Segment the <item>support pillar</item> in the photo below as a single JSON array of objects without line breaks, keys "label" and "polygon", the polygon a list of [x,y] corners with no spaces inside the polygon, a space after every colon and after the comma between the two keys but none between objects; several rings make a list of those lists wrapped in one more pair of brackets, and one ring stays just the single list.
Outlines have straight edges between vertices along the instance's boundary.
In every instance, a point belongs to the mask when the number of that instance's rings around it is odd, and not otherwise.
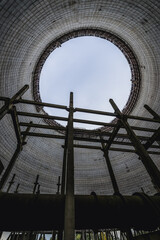
[{"label": "support pillar", "polygon": [[67,140],[68,132],[66,129],[66,137],[64,147],[63,160],[62,175],[61,191],[61,194],[64,195],[65,194],[66,180],[66,164],[67,150]]},{"label": "support pillar", "polygon": [[120,192],[119,193],[119,188],[114,174],[111,163],[109,157],[108,151],[105,151],[103,148],[104,154],[104,155],[106,162],[109,172],[109,173],[111,180],[114,191],[115,194],[119,194]]},{"label": "support pillar", "polygon": [[160,189],[160,172],[152,160],[145,148],[141,143],[140,141],[130,126],[125,118],[116,105],[112,99],[110,99],[110,102],[118,117],[122,123],[125,128],[132,143],[138,155],[140,156],[141,160],[145,167],[152,180],[153,183],[158,190]]},{"label": "support pillar", "polygon": [[64,226],[64,240],[74,240],[75,236],[75,211],[74,192],[74,161],[73,142],[73,97],[73,93],[70,93],[70,104],[69,113],[68,126],[68,130],[67,143],[68,141],[67,148],[67,169],[66,184],[66,188],[65,207]]},{"label": "support pillar", "polygon": [[10,182],[9,183],[8,190],[7,188],[7,193],[8,193],[12,185],[13,183],[14,185],[14,179],[16,175],[17,174],[13,174],[13,176]]},{"label": "support pillar", "polygon": [[33,194],[35,194],[37,186],[38,184],[39,186],[38,179],[39,179],[39,175],[36,176],[36,181],[35,181],[33,190]]},{"label": "support pillar", "polygon": [[[103,142],[103,141],[101,141],[102,149],[102,150],[104,153],[104,155],[108,169],[112,184],[114,191],[115,194],[118,194],[119,192],[118,184],[117,183],[112,167],[109,157],[109,154],[107,148],[106,150],[107,143],[105,147],[105,144]],[[102,138],[100,135],[101,139],[102,140]]]},{"label": "support pillar", "polygon": [[60,194],[60,185],[61,187],[60,179],[60,175],[58,178],[57,189],[57,193],[55,194]]}]

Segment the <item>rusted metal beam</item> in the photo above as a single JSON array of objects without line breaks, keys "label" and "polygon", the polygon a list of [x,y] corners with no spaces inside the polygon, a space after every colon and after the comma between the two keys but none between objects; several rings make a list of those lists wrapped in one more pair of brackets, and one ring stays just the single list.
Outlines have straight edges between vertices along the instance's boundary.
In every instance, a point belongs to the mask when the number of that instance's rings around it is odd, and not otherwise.
[{"label": "rusted metal beam", "polygon": [[[98,146],[83,145],[78,144],[74,144],[74,148],[85,148],[89,149],[102,150],[102,148]],[[133,153],[137,153],[136,150],[129,149],[119,148],[114,148],[116,147],[112,148],[112,147],[108,150],[112,151],[125,152]],[[154,154],[152,155],[156,154],[154,155],[160,155],[160,152],[156,151],[158,152],[152,151],[148,151],[148,154]]]},{"label": "rusted metal beam", "polygon": [[160,118],[159,114],[158,114],[152,109],[147,105],[145,104],[144,106],[148,111],[154,118],[155,119],[160,120]]},{"label": "rusted metal beam", "polygon": [[113,141],[117,134],[121,126],[120,120],[119,122],[118,120],[117,124],[113,130],[109,138],[106,142],[105,147],[102,140],[101,144],[102,143],[103,150],[104,150],[108,151],[110,147],[113,142]]},{"label": "rusted metal beam", "polygon": [[22,135],[27,136],[40,137],[49,138],[64,139],[65,139],[65,136],[63,135],[58,135],[50,134],[40,133],[30,132],[22,131]]},{"label": "rusted metal beam", "polygon": [[153,183],[158,190],[160,189],[160,172],[157,167],[152,160],[145,148],[141,143],[138,138],[134,132],[131,128],[126,120],[123,115],[120,111],[115,103],[111,98],[110,101],[110,102],[112,106],[126,130],[131,141],[132,142],[135,149],[140,158],[144,165],[147,171],[151,178]]},{"label": "rusted metal beam", "polygon": [[[83,112],[97,114],[111,116],[117,117],[118,115],[116,113],[112,113],[103,111],[94,110],[79,108],[75,108],[74,110],[78,112]],[[124,114],[124,116],[125,118],[134,119],[145,121],[154,122],[160,122],[159,120],[149,118],[137,116],[130,115]]]},{"label": "rusted metal beam", "polygon": [[22,144],[22,137],[20,127],[18,118],[16,108],[17,107],[13,106],[10,111],[14,127],[17,139],[18,144]]},{"label": "rusted metal beam", "polygon": [[[66,127],[60,126],[52,126],[41,124],[34,124],[33,122],[32,127],[39,128],[49,129],[60,130],[66,130]],[[130,127],[134,130],[142,131],[153,132],[157,131],[156,130],[156,129],[147,128],[132,126]],[[75,134],[77,131],[80,132],[78,131],[83,132],[87,130],[85,128],[85,130],[83,129],[74,128],[74,130]],[[30,124],[25,122],[20,122],[20,124],[19,122],[20,126],[27,126]],[[115,127],[116,125],[117,124],[106,123],[106,126]],[[91,134],[92,133],[94,134],[97,133],[98,135],[98,131],[96,130],[97,131],[93,130],[89,130]],[[124,128],[122,125],[121,128]],[[105,133],[106,132],[102,133],[105,134]]]},{"label": "rusted metal beam", "polygon": [[[26,131],[22,131],[21,134],[24,135],[39,137],[54,138],[65,139],[65,136],[61,135],[48,134],[40,133],[31,132],[27,133]],[[100,140],[95,138],[91,138],[74,136],[74,140],[85,141],[96,142],[100,142]],[[126,134],[117,134],[116,137],[117,138],[129,139],[128,135]],[[149,137],[141,136],[136,136],[140,139],[138,140],[142,140],[146,141],[150,138]],[[105,136],[109,136],[112,134],[110,133],[105,133]],[[105,142],[106,142],[106,140],[102,140]]]},{"label": "rusted metal beam", "polygon": [[60,175],[58,178],[57,189],[57,193],[55,194],[60,194],[61,181]]},{"label": "rusted metal beam", "polygon": [[95,114],[103,115],[116,117],[116,114],[114,113],[107,112],[103,111],[95,110],[80,108],[74,108],[74,111],[77,112],[81,112]]},{"label": "rusted metal beam", "polygon": [[78,144],[74,144],[74,148],[84,148],[89,149],[102,150],[102,147],[98,146],[95,146],[91,145],[93,146],[89,145],[84,145]]},{"label": "rusted metal beam", "polygon": [[157,140],[160,135],[160,127],[159,127],[156,132],[152,135],[144,145],[144,146],[146,150],[150,148],[155,141]]},{"label": "rusted metal beam", "polygon": [[30,123],[20,122],[19,125],[22,126],[29,126],[35,128],[50,129],[57,130],[66,131],[66,127],[60,126],[52,126],[41,124]]},{"label": "rusted metal beam", "polygon": [[128,118],[129,119],[133,119],[138,120],[151,122],[160,123],[160,120],[156,119],[152,119],[150,118],[137,116],[127,115],[124,114],[123,116],[127,119]]},{"label": "rusted metal beam", "polygon": [[64,195],[65,194],[66,182],[66,164],[67,150],[67,139],[68,141],[67,137],[68,135],[66,131],[66,136],[64,146],[62,146],[64,149],[63,155],[63,159],[62,174],[62,181],[61,190],[61,194]]},{"label": "rusted metal beam", "polygon": [[39,183],[38,184],[39,176],[38,174],[36,177],[36,181],[34,183],[33,194],[35,194],[37,186]]},{"label": "rusted metal beam", "polygon": [[55,120],[68,121],[68,118],[63,117],[55,116],[46,115],[33,113],[25,112],[17,111],[17,114],[20,116],[24,116],[36,118],[49,119]]},{"label": "rusted metal beam", "polygon": [[100,137],[101,143],[103,154],[104,152],[104,158],[105,158],[109,173],[113,188],[115,194],[119,194],[120,193],[119,190],[117,182],[115,176],[110,160],[109,156],[109,152],[108,151],[111,145],[112,144],[115,137],[119,130],[121,125],[119,121],[118,120],[117,125],[114,129],[109,139],[106,144],[102,141],[103,139],[100,133]]},{"label": "rusted metal beam", "polygon": [[[144,106],[148,111],[154,118],[155,119],[156,119],[160,120],[160,115],[158,114],[152,109],[147,105],[144,105]],[[159,133],[160,129],[159,131],[159,128],[155,133],[155,136],[153,133],[152,139],[148,140],[145,147],[146,149],[148,146],[152,146],[152,144],[155,138],[158,138],[160,134]],[[156,139],[157,142],[160,147],[160,140],[158,139]],[[157,135],[156,133],[158,131]],[[150,140],[150,144],[149,142]]]},{"label": "rusted metal beam", "polygon": [[73,94],[71,91],[70,96],[69,116],[68,119],[67,138],[67,167],[66,172],[67,170],[66,179],[66,188],[65,205],[64,224],[64,240],[74,240],[75,234],[75,213],[74,186],[74,157],[73,138],[73,111],[74,113],[73,106]]},{"label": "rusted metal beam", "polygon": [[0,120],[5,116],[12,107],[13,106],[13,102],[17,99],[18,99],[28,90],[29,86],[30,85],[26,85],[18,91],[14,96],[7,101],[6,101],[4,105],[0,110]]},{"label": "rusted metal beam", "polygon": [[118,185],[116,179],[112,166],[110,160],[108,150],[105,149],[105,146],[102,142],[102,148],[106,162],[108,169],[112,184],[113,188],[115,194],[119,194],[120,193]]},{"label": "rusted metal beam", "polygon": [[[29,100],[21,99],[15,99],[14,101],[15,105],[17,103],[30,104],[40,106],[44,106],[48,107],[64,109],[68,111],[70,109],[67,106],[63,105],[54,104],[42,102],[38,102]],[[95,114],[110,116],[117,117],[117,114],[115,113],[107,112],[103,111],[95,110],[80,108],[74,108],[74,111],[77,112],[81,112]],[[143,117],[135,116],[124,114],[125,117],[131,119],[135,119],[145,121],[156,122],[160,122],[159,120]],[[0,100],[7,100],[7,98],[1,97],[0,96]]]},{"label": "rusted metal beam", "polygon": [[17,103],[29,104],[32,105],[41,106],[55,108],[61,109],[68,110],[68,107],[64,105],[53,104],[49,103],[42,102],[30,101],[32,100],[18,99],[20,100],[16,100],[14,101],[15,105]]},{"label": "rusted metal beam", "polygon": [[10,180],[9,185],[6,192],[8,193],[11,187],[14,183],[14,181],[16,174],[13,174],[11,181]]},{"label": "rusted metal beam", "polygon": [[89,120],[78,119],[74,118],[73,121],[74,122],[87,124],[96,125],[106,126],[110,127],[114,127],[115,125],[115,124],[103,122],[101,122]]},{"label": "rusted metal beam", "polygon": [[10,99],[11,98],[5,97],[0,96],[0,101],[9,101]]}]

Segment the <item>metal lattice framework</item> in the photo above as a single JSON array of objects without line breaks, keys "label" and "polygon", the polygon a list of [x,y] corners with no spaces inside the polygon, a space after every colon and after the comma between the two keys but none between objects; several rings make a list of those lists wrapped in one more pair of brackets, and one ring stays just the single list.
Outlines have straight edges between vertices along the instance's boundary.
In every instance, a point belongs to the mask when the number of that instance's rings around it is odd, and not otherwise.
[{"label": "metal lattice framework", "polygon": [[[160,189],[160,173],[157,167],[152,160],[149,154],[153,154],[160,155],[159,146],[153,144],[155,141],[159,143],[160,139],[160,127],[156,129],[130,126],[127,120],[130,119],[136,119],[142,121],[160,123],[160,116],[156,113],[147,105],[144,106],[154,118],[141,117],[123,114],[118,108],[114,101],[110,98],[110,102],[114,110],[114,113],[100,111],[88,109],[74,108],[73,103],[73,93],[70,93],[70,102],[69,107],[62,105],[43,103],[22,99],[22,96],[30,86],[26,85],[16,93],[12,98],[0,97],[0,100],[5,102],[4,106],[0,109],[0,120],[7,114],[11,115],[17,139],[17,147],[13,156],[4,172],[0,182],[0,189],[2,190],[4,185],[8,178],[18,156],[22,150],[25,143],[26,136],[49,138],[63,139],[64,156],[63,160],[62,179],[60,185],[60,176],[58,182],[57,198],[53,195],[43,200],[42,204],[47,204],[48,198],[53,202],[53,208],[64,209],[64,227],[61,222],[62,218],[60,222],[59,240],[62,238],[62,232],[64,228],[64,239],[69,240],[74,239],[74,233],[75,227],[86,228],[91,226],[81,222],[82,217],[79,212],[84,206],[88,206],[91,204],[91,200],[89,196],[83,197],[76,197],[74,193],[74,148],[88,148],[100,150],[103,152],[109,172],[114,191],[115,197],[112,197],[112,203],[107,202],[110,198],[109,196],[104,198],[92,193],[92,198],[96,200],[96,209],[98,201],[103,211],[104,209],[103,204],[104,200],[109,207],[114,211],[112,204],[117,201],[116,206],[120,204],[116,197],[120,198],[124,205],[123,212],[127,211],[127,204],[132,212],[131,203],[128,201],[134,201],[135,206],[138,210],[138,205],[132,196],[130,200],[121,195],[108,154],[109,151],[131,152],[137,154],[144,165],[149,175],[154,186],[157,190],[158,193]],[[29,104],[63,109],[68,111],[68,117],[51,116],[26,112],[21,112],[16,110],[16,104]],[[74,112],[85,112],[89,113],[113,116],[118,118],[117,124],[78,119],[74,119]],[[67,127],[59,126],[50,126],[39,124],[34,124],[34,122],[19,122],[19,116],[28,116],[32,118],[52,119],[56,120],[67,121]],[[74,122],[93,124],[112,127],[112,132],[104,132],[99,129],[97,130],[91,130],[77,129],[72,126]],[[159,196],[151,198],[144,194],[139,194],[140,198],[148,204],[143,203],[145,207],[151,207],[148,202],[152,202],[152,208],[160,209]],[[53,129],[61,132],[61,135],[40,133],[31,132],[32,127],[36,128]],[[137,136],[134,132],[134,130],[138,130],[146,132],[152,132],[152,137],[141,136]],[[130,228],[131,227],[135,226],[133,219],[132,220],[128,227],[126,221],[125,223],[128,239],[132,239]],[[118,227],[122,228],[124,224],[117,223],[117,226],[109,222],[104,223],[100,221],[101,227],[105,227],[105,223],[109,227]],[[33,192],[40,193],[40,187],[38,183],[39,174],[37,176]],[[80,144],[78,145],[73,142],[76,140],[93,143],[92,145]],[[159,211],[155,221],[151,218],[153,222],[153,227],[157,227],[159,223]],[[4,204],[3,199],[7,198],[9,202],[11,197],[1,194],[0,200],[2,205]],[[10,204],[14,210],[14,203],[18,202],[20,198],[14,197],[13,207],[11,202]],[[120,134],[118,133],[121,128],[126,129],[126,134]],[[92,224],[94,229],[96,229],[96,223],[90,219],[88,222]],[[146,225],[143,215],[143,224],[138,226],[143,229]],[[12,184],[15,176],[14,174],[8,188],[7,193]],[[125,139],[130,141],[117,141],[115,138]],[[110,147],[113,144],[119,145],[119,148]],[[21,131],[21,126],[26,127],[25,131]],[[22,198],[31,199],[28,195]],[[54,201],[58,201],[60,205],[56,205]],[[94,145],[99,142],[102,146]],[[58,221],[52,228],[56,228]],[[89,216],[90,216],[93,209],[91,208]],[[0,229],[4,228],[5,222]],[[75,217],[75,211],[78,216],[79,217]],[[19,228],[26,228],[23,225]],[[61,194],[60,196],[60,186],[61,184]],[[23,207],[28,206],[23,203]],[[20,209],[16,208],[18,213]],[[152,151],[148,150],[153,147]],[[33,207],[37,208],[33,203]],[[39,228],[36,224],[35,228]],[[31,211],[31,206],[28,211]],[[131,147],[134,147],[134,151]],[[119,210],[117,209],[117,215]]]}]

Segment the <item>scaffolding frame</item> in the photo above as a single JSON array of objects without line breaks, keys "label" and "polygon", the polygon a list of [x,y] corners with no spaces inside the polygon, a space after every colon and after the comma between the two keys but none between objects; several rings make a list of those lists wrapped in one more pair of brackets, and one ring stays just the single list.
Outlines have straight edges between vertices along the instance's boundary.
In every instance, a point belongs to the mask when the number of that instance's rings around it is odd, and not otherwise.
[{"label": "scaffolding frame", "polygon": [[[70,98],[69,107],[62,105],[53,104],[22,99],[22,95],[28,90],[29,86],[26,85],[18,91],[12,98],[0,97],[0,100],[5,102],[0,111],[0,120],[7,114],[11,114],[17,140],[17,147],[4,173],[0,182],[0,190],[2,190],[15,164],[16,160],[23,148],[27,136],[61,139],[65,140],[63,145],[64,151],[62,177],[61,194],[66,196],[65,199],[64,233],[64,240],[74,240],[75,219],[74,192],[74,148],[86,148],[98,150],[101,150],[104,154],[115,194],[121,195],[116,180],[108,154],[111,151],[115,151],[135,153],[137,154],[145,167],[149,175],[154,186],[159,193],[160,187],[160,171],[154,163],[149,154],[153,154],[160,155],[159,146],[153,144],[155,141],[160,142],[160,126],[158,129],[130,126],[127,120],[132,119],[149,122],[160,123],[160,116],[147,105],[143,105],[154,118],[150,118],[130,115],[123,114],[118,108],[114,101],[110,98],[110,103],[114,109],[114,113],[89,109],[79,108],[73,108],[73,93],[70,93]],[[56,108],[68,111],[68,117],[51,116],[35,113],[17,111],[16,106],[18,104],[29,104],[37,106]],[[110,123],[73,118],[75,112],[79,112],[97,114],[116,117],[118,121],[115,123]],[[59,126],[49,126],[41,124],[36,124],[32,122],[19,122],[19,116],[25,116],[33,118],[49,119],[56,120],[67,121],[67,127]],[[73,127],[74,122],[110,127],[112,131],[104,132],[100,130],[102,129],[92,130],[78,129]],[[32,127],[37,128],[50,129],[60,131],[64,134],[61,135],[56,134],[36,133],[30,131]],[[134,132],[134,130],[148,132],[152,132],[152,137],[141,136],[137,136]],[[83,142],[100,143],[101,147],[98,145],[74,144],[75,139]],[[111,147],[112,144],[135,147],[132,149],[120,147],[119,148]],[[129,239],[132,239],[132,235],[128,228],[125,229]],[[118,133],[121,128],[126,130],[127,134]],[[117,138],[129,140],[129,142],[114,140]],[[21,132],[21,126],[25,126],[26,130]],[[147,150],[152,147],[155,150]],[[59,233],[62,237],[62,229]],[[142,145],[142,141],[146,141]]]}]

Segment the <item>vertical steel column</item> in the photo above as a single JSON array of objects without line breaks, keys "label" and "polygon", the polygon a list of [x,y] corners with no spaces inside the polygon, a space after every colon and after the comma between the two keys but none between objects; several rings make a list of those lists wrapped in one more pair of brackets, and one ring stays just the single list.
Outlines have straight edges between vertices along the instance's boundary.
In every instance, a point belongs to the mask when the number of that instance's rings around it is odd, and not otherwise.
[{"label": "vertical steel column", "polygon": [[17,174],[13,174],[11,181],[9,183],[8,190],[7,188],[7,193],[8,193],[12,185],[13,183],[14,185],[14,179],[16,175]]},{"label": "vertical steel column", "polygon": [[103,147],[104,156],[107,164],[108,169],[112,184],[114,191],[115,195],[116,194],[120,193],[119,190],[117,182],[113,171],[111,163],[109,157],[108,151],[105,151]]},{"label": "vertical steel column", "polygon": [[[101,141],[101,143],[102,147],[102,151],[103,151],[106,162],[108,169],[112,184],[114,191],[115,194],[118,194],[119,192],[118,184],[117,183],[112,167],[109,157],[109,154],[107,149],[106,151],[106,147],[104,143],[102,142],[104,141]],[[101,139],[102,140],[102,137],[100,136]]]},{"label": "vertical steel column", "polygon": [[[144,105],[144,106],[148,111],[154,118],[155,119],[160,120],[160,115],[158,114],[147,105]],[[157,141],[157,142],[160,147],[160,140]]]},{"label": "vertical steel column", "polygon": [[[24,136],[22,140],[22,143],[18,143],[17,146],[17,147],[7,167],[1,179],[0,184],[0,190],[2,190],[3,186],[4,186],[12,170],[19,155],[23,148],[23,144],[25,144],[25,142],[26,136]],[[29,132],[30,128],[31,127],[27,127],[26,131]]]},{"label": "vertical steel column", "polygon": [[61,187],[60,179],[60,175],[58,178],[57,189],[57,193],[55,194],[60,194],[60,185]]},{"label": "vertical steel column", "polygon": [[[66,180],[66,163],[67,147],[67,136],[68,132],[66,129],[66,137],[64,146],[63,161],[62,174],[61,189],[61,194],[63,195],[65,194]],[[58,240],[62,240],[63,236],[63,231],[61,228],[58,232]]]},{"label": "vertical steel column", "polygon": [[38,174],[36,177],[36,181],[35,181],[33,190],[33,194],[35,194],[37,186],[39,183],[38,184],[39,176]]},{"label": "vertical steel column", "polygon": [[28,90],[29,86],[30,85],[26,85],[18,91],[12,98],[5,102],[4,106],[0,109],[0,120],[5,116],[12,107],[13,106],[13,102],[16,100],[17,100]]},{"label": "vertical steel column", "polygon": [[73,94],[71,91],[70,96],[70,104],[69,113],[68,126],[68,130],[67,143],[68,141],[67,148],[67,167],[66,186],[66,190],[65,207],[64,226],[64,240],[74,240],[75,236],[75,211],[74,192],[74,160],[73,141],[73,111],[74,113],[73,104]]},{"label": "vertical steel column", "polygon": [[125,128],[132,143],[138,155],[140,156],[141,160],[145,167],[152,180],[152,181],[156,188],[160,189],[160,172],[152,160],[145,148],[141,143],[140,141],[130,126],[127,121],[124,117],[124,116],[120,111],[117,106],[111,98],[110,101],[110,102],[118,117],[122,123]]},{"label": "vertical steel column", "polygon": [[66,180],[66,164],[67,150],[67,142],[68,130],[66,130],[66,137],[64,147],[63,160],[62,175],[61,191],[61,194],[64,195],[65,194]]}]

